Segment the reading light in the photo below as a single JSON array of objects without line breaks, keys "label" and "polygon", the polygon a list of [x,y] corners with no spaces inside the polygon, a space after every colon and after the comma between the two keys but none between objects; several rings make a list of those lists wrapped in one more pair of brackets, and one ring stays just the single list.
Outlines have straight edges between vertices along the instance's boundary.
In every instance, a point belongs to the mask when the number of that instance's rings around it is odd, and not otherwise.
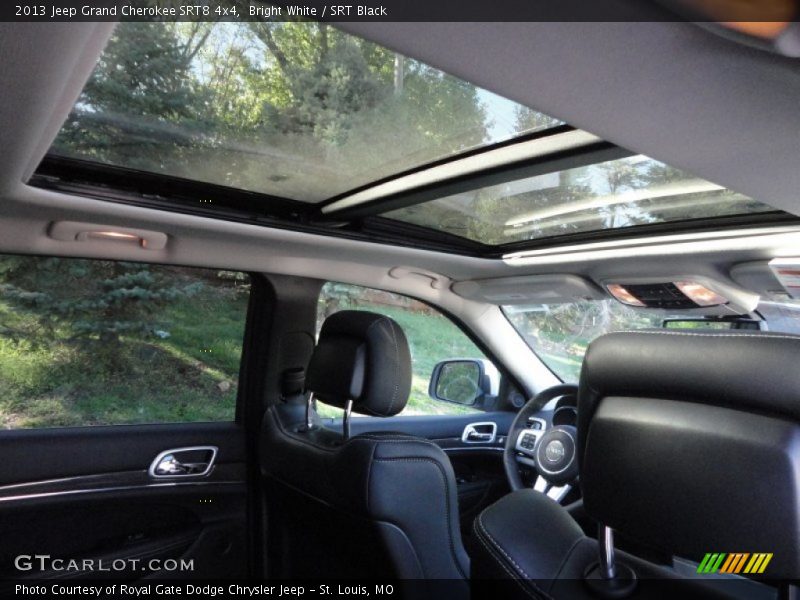
[{"label": "reading light", "polygon": [[99,231],[90,231],[78,236],[78,239],[91,240],[96,240],[96,239],[117,241],[130,242],[135,242],[143,248],[147,248],[147,240],[140,236],[134,234],[107,230],[103,230]]},{"label": "reading light", "polygon": [[729,301],[724,297],[698,283],[690,281],[677,281],[673,283],[681,292],[699,306],[716,306],[725,304]]},{"label": "reading light", "polygon": [[118,239],[131,240],[136,240],[140,239],[139,236],[134,235],[120,232],[108,231],[97,231],[93,232],[89,232],[88,236],[93,237]]},{"label": "reading light", "polygon": [[124,226],[117,230],[115,225],[68,221],[58,221],[50,224],[48,228],[48,237],[63,242],[93,243],[104,242],[122,242],[137,246],[148,251],[163,250],[168,242],[168,236],[162,232]]},{"label": "reading light", "polygon": [[642,307],[647,306],[627,290],[626,288],[619,284],[608,284],[606,287],[613,297],[622,303],[628,305]]}]

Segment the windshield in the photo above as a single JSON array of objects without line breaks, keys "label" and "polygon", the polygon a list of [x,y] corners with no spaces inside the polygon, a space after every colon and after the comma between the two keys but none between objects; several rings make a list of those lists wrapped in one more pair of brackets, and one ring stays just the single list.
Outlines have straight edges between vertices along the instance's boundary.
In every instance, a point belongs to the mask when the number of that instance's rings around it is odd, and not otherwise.
[{"label": "windshield", "polygon": [[[602,334],[618,331],[652,328],[661,328],[665,318],[687,319],[686,315],[668,315],[629,307],[611,299],[604,299],[551,305],[543,304],[523,306],[502,306],[504,313],[526,342],[555,374],[565,382],[577,383],[583,358],[589,343]],[[800,334],[800,300],[787,300],[782,302],[762,301],[756,309],[765,320],[769,331]],[[690,323],[690,326],[700,328],[718,328],[722,323]]]}]

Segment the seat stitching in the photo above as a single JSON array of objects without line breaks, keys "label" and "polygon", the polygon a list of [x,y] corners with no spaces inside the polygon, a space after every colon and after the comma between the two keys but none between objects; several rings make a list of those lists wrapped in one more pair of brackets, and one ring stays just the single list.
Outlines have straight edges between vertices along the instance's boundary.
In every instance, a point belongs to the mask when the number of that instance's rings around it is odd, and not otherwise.
[{"label": "seat stitching", "polygon": [[367,464],[366,485],[365,495],[366,499],[366,508],[369,513],[370,510],[370,495],[371,473],[371,468],[374,460],[374,456],[377,448],[377,444],[374,444],[371,452],[370,459]]},{"label": "seat stitching", "polygon": [[484,547],[497,562],[500,567],[513,579],[517,579],[517,574],[515,573],[500,559],[495,550],[490,547],[484,539],[483,535],[477,526],[477,518],[473,523],[473,531],[478,539]]},{"label": "seat stitching", "polygon": [[397,395],[399,387],[399,353],[397,340],[394,323],[390,320],[388,320],[389,325],[395,350],[394,388],[392,398],[387,413],[391,414]]},{"label": "seat stitching", "polygon": [[480,533],[476,531],[476,536],[481,543],[490,555],[496,562],[522,590],[532,598],[538,598],[534,594],[523,585],[516,574],[509,569],[499,558],[493,549],[490,548]]},{"label": "seat stitching", "polygon": [[511,557],[489,533],[486,529],[482,519],[483,514],[480,514],[477,519],[478,525],[488,538],[497,548],[513,565],[524,577],[526,579],[530,579],[530,578],[522,567]]},{"label": "seat stitching", "polygon": [[469,578],[463,571],[457,556],[455,549],[451,510],[450,503],[450,488],[446,473],[439,462],[431,458],[418,457],[420,458],[393,458],[375,459],[375,462],[421,462],[431,464],[435,466],[442,479],[445,495],[445,504],[448,535],[448,544],[450,549],[451,557],[458,571],[465,580]]},{"label": "seat stitching", "polygon": [[[482,533],[477,526],[478,519],[476,519],[473,525],[473,529],[475,532],[477,538],[495,561],[527,595],[538,600],[540,596],[527,588],[519,578],[518,573],[514,573],[503,561],[502,559],[493,548],[489,546]],[[549,598],[551,597],[537,587],[536,589],[542,592],[545,598]],[[531,582],[534,587],[537,586]]]},{"label": "seat stitching", "polygon": [[571,555],[579,544],[587,538],[582,536],[575,540],[575,541],[568,550],[564,558],[556,571],[554,579],[558,578],[565,567]]},{"label": "seat stitching", "polygon": [[476,519],[478,525],[489,541],[505,556],[533,587],[546,598],[550,598],[549,594],[538,586],[535,582],[522,568],[500,545],[491,535],[486,528],[483,522],[483,512]]},{"label": "seat stitching", "polygon": [[[372,322],[368,327],[366,331],[367,336],[375,326],[381,324],[385,322],[389,323],[391,326],[391,320],[384,316],[380,316],[380,318]],[[387,416],[388,411],[373,411],[380,416]]]}]

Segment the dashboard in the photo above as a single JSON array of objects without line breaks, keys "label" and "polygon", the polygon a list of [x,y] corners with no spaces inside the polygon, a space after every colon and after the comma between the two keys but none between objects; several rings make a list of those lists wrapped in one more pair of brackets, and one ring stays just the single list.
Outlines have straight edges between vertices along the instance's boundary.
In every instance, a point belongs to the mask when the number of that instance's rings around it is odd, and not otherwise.
[{"label": "dashboard", "polygon": [[552,425],[564,425],[577,426],[577,398],[572,395],[568,395],[559,398],[551,418]]}]

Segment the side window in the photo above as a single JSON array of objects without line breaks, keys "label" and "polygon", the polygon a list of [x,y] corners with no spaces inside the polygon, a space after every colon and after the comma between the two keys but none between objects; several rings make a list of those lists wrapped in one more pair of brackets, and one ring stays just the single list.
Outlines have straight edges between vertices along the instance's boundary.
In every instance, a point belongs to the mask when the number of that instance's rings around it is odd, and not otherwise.
[{"label": "side window", "polygon": [[66,426],[213,421],[234,421],[238,379],[250,284],[246,273],[84,259],[0,256],[0,429]]},{"label": "side window", "polygon": [[[481,363],[481,369],[486,368],[493,379],[498,377],[496,369],[486,358],[483,352],[449,319],[428,305],[398,294],[352,285],[329,282],[324,285],[319,298],[317,328],[318,332],[325,318],[341,310],[352,309],[379,313],[394,319],[403,329],[408,339],[411,351],[413,373],[412,388],[407,406],[401,414],[406,415],[437,415],[473,413],[481,410],[479,403],[475,402],[474,364]],[[319,404],[318,411],[324,417],[341,417],[341,411]],[[434,385],[434,391],[439,398],[429,396],[429,387],[434,371],[441,373],[438,386]],[[468,359],[476,362],[438,364],[449,359]]]}]

